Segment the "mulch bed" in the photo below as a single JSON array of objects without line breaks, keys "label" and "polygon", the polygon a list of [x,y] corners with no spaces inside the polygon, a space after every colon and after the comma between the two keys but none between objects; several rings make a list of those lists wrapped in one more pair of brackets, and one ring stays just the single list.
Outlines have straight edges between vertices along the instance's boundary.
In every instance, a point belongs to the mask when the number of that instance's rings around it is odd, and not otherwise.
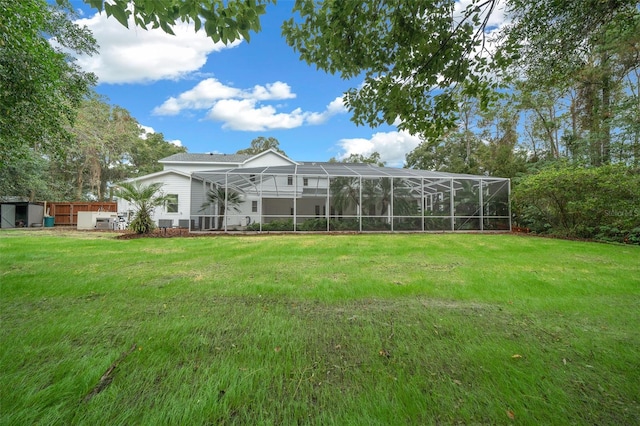
[{"label": "mulch bed", "polygon": [[190,233],[188,229],[178,228],[158,228],[150,233],[146,234],[140,234],[132,232],[126,231],[115,238],[119,239],[126,240],[132,239],[145,238],[161,238],[184,237],[193,237],[203,235]]}]

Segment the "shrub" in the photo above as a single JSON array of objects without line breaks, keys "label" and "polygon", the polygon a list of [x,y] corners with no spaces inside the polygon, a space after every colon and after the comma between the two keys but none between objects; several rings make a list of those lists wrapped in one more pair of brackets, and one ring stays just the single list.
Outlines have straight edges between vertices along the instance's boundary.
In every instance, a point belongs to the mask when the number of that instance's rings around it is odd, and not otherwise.
[{"label": "shrub", "polygon": [[[266,223],[262,224],[262,231],[294,231],[293,224],[293,219],[287,219],[285,220],[276,220]],[[246,227],[246,230],[253,231],[260,231],[260,223],[255,222],[257,223],[253,223]]]},{"label": "shrub", "polygon": [[326,218],[315,218],[313,219],[308,219],[304,221],[304,222],[297,226],[297,229],[301,231],[327,231],[327,222]]},{"label": "shrub", "polygon": [[609,165],[596,168],[588,168],[555,164],[534,174],[526,176],[516,182],[512,195],[513,209],[517,226],[530,228],[534,232],[581,238],[593,238],[608,241],[631,242],[635,241],[633,229],[640,227],[640,208],[637,203],[640,198],[640,170],[620,165]]}]

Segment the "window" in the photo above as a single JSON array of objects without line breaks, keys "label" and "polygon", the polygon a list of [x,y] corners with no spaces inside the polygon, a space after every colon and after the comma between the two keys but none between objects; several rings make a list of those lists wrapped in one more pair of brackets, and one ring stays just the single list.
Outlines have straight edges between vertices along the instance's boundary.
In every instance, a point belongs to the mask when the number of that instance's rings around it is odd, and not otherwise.
[{"label": "window", "polygon": [[254,201],[256,200],[252,201],[252,211],[253,213],[257,213],[258,211],[258,201]]},{"label": "window", "polygon": [[166,206],[166,212],[169,213],[178,213],[178,194],[169,194],[165,197],[167,198],[165,206]]},{"label": "window", "polygon": [[287,185],[293,185],[293,176],[291,175],[290,174],[287,178]]},{"label": "window", "polygon": [[303,178],[303,186],[308,186],[308,178],[304,177],[306,178]]},{"label": "window", "polygon": [[315,205],[315,216],[318,217],[320,216],[320,205]]}]

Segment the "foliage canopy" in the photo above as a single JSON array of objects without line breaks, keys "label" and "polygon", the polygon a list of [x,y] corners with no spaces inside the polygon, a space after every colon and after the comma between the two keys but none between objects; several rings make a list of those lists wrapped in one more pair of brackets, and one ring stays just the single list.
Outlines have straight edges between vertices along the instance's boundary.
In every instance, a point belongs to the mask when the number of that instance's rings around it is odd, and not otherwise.
[{"label": "foliage canopy", "polygon": [[[73,11],[67,2],[59,2],[62,6],[55,6],[43,0],[28,0],[14,1],[0,0],[0,169],[16,156],[24,157],[30,154],[25,148],[38,151],[46,149],[55,154],[63,154],[63,146],[70,138],[66,127],[75,119],[75,110],[96,80],[93,74],[81,71],[66,52],[92,54],[96,52],[95,41],[86,27],[80,27],[72,22]],[[49,38],[56,42],[50,43]]]}]

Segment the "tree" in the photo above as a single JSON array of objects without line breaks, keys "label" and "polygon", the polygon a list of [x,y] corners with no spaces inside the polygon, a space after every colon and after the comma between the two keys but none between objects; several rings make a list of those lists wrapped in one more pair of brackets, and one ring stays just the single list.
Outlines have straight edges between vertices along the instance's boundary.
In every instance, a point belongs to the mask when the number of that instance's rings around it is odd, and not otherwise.
[{"label": "tree", "polygon": [[235,154],[241,154],[256,155],[261,153],[269,149],[272,149],[277,152],[281,154],[286,156],[285,152],[279,148],[279,142],[276,138],[272,137],[265,137],[261,136],[252,140],[249,148],[238,150]]},{"label": "tree", "polygon": [[[552,158],[559,158],[559,140],[566,144],[569,155],[597,166],[612,161],[612,141],[615,135],[620,135],[620,129],[614,129],[616,113],[622,114],[616,107],[622,94],[623,81],[639,67],[638,55],[640,42],[640,12],[635,1],[625,0],[613,2],[594,0],[579,1],[565,0],[550,2],[529,2],[525,0],[510,0],[510,8],[515,20],[504,32],[505,44],[518,52],[519,58],[513,62],[513,72],[526,80],[526,85],[544,96],[548,93],[570,96],[570,129],[558,139],[558,122],[549,108],[544,115],[538,116],[542,128],[548,131]],[[570,5],[574,9],[567,14]],[[554,108],[552,104],[547,100],[547,104]]]},{"label": "tree", "polygon": [[163,133],[147,133],[144,138],[140,137],[136,139],[129,154],[133,176],[139,176],[160,171],[164,168],[157,160],[179,153],[186,153],[186,147],[178,146],[164,139]]},{"label": "tree", "polygon": [[[507,41],[493,53],[488,50],[485,31],[490,17],[498,4],[498,0],[474,0],[460,13],[455,12],[456,1],[429,0],[410,2],[401,0],[316,3],[312,0],[299,0],[294,8],[301,18],[288,20],[283,27],[285,38],[302,59],[328,72],[339,73],[345,78],[364,76],[364,85],[347,92],[346,101],[356,123],[374,126],[402,119],[399,127],[424,136],[437,136],[455,125],[457,114],[456,95],[461,94],[479,99],[482,109],[493,99],[492,90],[505,69],[515,61],[530,37],[536,33],[548,40],[557,40],[557,46],[545,45],[553,50],[548,56],[561,55],[560,45],[571,52],[579,51],[583,41],[600,32],[601,28],[617,25],[638,14],[635,0],[608,2],[597,0],[566,0],[550,2],[534,2],[527,0],[509,0],[506,5],[514,19],[512,26],[503,36]],[[549,70],[561,68],[562,64],[555,61],[544,61]]]},{"label": "tree", "polygon": [[[455,1],[426,0],[409,2],[401,0],[315,3],[311,0],[296,1],[294,11],[300,15],[300,19],[291,19],[283,24],[283,33],[287,41],[300,55],[301,59],[331,73],[340,73],[343,78],[365,77],[362,87],[350,89],[346,94],[346,105],[353,114],[353,122],[374,127],[384,123],[393,124],[399,116],[401,120],[399,128],[409,130],[412,134],[437,135],[455,123],[455,93],[461,91],[487,100],[489,92],[482,87],[480,77],[487,69],[488,62],[476,49],[482,50],[486,20],[498,1],[475,1],[458,17],[454,16]],[[480,29],[474,27],[476,22]]]},{"label": "tree", "polygon": [[[136,0],[82,0],[87,4],[101,12],[104,10],[108,16],[112,16],[127,28],[131,16],[136,25],[144,29],[148,27],[159,28],[170,34],[174,34],[172,28],[180,21],[185,22],[190,21],[194,22],[196,32],[202,28],[214,42],[230,43],[238,39],[250,40],[250,31],[259,32],[261,28],[260,23],[260,16],[266,12],[266,5],[277,2],[274,0]],[[67,0],[56,0],[61,3]]]},{"label": "tree", "polygon": [[[18,156],[31,155],[30,151],[21,148],[26,146],[32,150],[34,156],[44,153],[50,156],[61,154],[70,137],[67,127],[75,118],[75,109],[95,82],[95,75],[80,71],[67,52],[92,54],[96,52],[95,41],[86,27],[81,28],[70,21],[73,11],[68,2],[60,2],[62,6],[57,7],[44,0],[26,0],[16,1],[0,0],[0,169]],[[55,40],[57,48],[48,39]]]},{"label": "tree", "polygon": [[[375,165],[379,167],[384,167],[386,163],[381,160],[381,155],[376,151],[368,156],[361,154],[357,154],[353,153],[339,161],[345,163],[354,163],[371,164]],[[338,160],[333,157],[328,162],[338,162]]]},{"label": "tree", "polygon": [[472,130],[480,118],[478,106],[474,99],[466,97],[458,100],[458,118],[456,127],[449,130],[441,136],[425,138],[416,148],[406,155],[406,167],[428,170],[456,173],[481,174],[479,155],[480,147],[482,143],[479,137]]},{"label": "tree", "polygon": [[125,200],[133,204],[135,210],[134,217],[128,227],[138,234],[144,234],[149,233],[155,229],[155,224],[152,218],[154,208],[163,205],[169,200],[164,194],[158,193],[163,184],[158,182],[147,185],[142,185],[138,183],[124,182],[119,184],[118,191],[119,196]]},{"label": "tree", "polygon": [[123,180],[134,174],[130,172],[129,153],[139,138],[140,130],[137,122],[126,109],[116,106],[109,105],[103,98],[93,95],[82,102],[75,124],[70,129],[73,139],[67,148],[67,161],[73,165],[74,175],[68,178],[74,181],[76,189],[75,200],[90,198],[101,200],[109,198],[107,187],[111,183]]},{"label": "tree", "polygon": [[[339,176],[331,179],[330,187],[330,191],[332,199],[332,206],[343,212],[353,206],[358,213],[360,209],[360,201],[368,208],[366,213],[372,216],[376,216],[376,209],[379,205],[381,210],[381,215],[387,214],[390,202],[391,190],[391,180],[387,178],[363,179],[356,177]],[[384,167],[385,163],[381,161],[381,157],[378,152],[374,152],[368,156],[361,154],[351,154],[339,162],[346,163],[371,164],[380,167]],[[329,162],[338,162],[335,158],[331,158]],[[362,182],[362,189],[359,188]]]},{"label": "tree", "polygon": [[19,153],[14,149],[14,155],[10,161],[0,167],[0,197],[5,196],[19,197],[33,201],[37,199],[45,199],[56,193],[52,190],[55,185],[51,185],[48,178],[48,162],[41,156],[35,155],[31,149],[24,146],[20,148],[25,152]]},{"label": "tree", "polygon": [[216,204],[218,209],[218,229],[222,229],[226,218],[226,211],[233,211],[238,212],[240,204],[244,203],[244,200],[241,193],[232,189],[228,189],[221,186],[217,186],[214,188],[209,190],[206,194],[207,202],[202,205],[203,210],[211,204]]},{"label": "tree", "polygon": [[[529,0],[507,0],[507,8],[514,21],[502,37],[505,41],[496,51],[490,51],[486,31],[491,17],[501,0],[472,0],[464,10],[458,11],[456,0],[386,0],[334,1],[296,0],[293,9],[294,16],[283,24],[283,34],[288,44],[299,54],[301,59],[327,72],[339,73],[344,79],[364,77],[364,84],[347,92],[346,101],[354,122],[375,127],[383,123],[393,124],[400,117],[400,128],[426,137],[442,135],[445,131],[455,126],[458,112],[456,97],[461,94],[479,99],[482,109],[490,102],[504,70],[515,61],[527,46],[532,46],[546,66],[540,69],[566,70],[565,52],[580,52],[585,42],[606,29],[623,25],[638,13],[636,0],[603,1],[599,0],[562,0],[550,2],[533,2]],[[124,25],[128,25],[128,17],[133,16],[135,25],[159,27],[169,33],[177,21],[194,20],[196,30],[202,28],[215,41],[229,42],[242,37],[249,40],[249,31],[259,31],[259,18],[273,0],[159,0],[152,2],[145,0],[83,0],[88,4],[114,17]]]},{"label": "tree", "polygon": [[483,113],[479,125],[483,130],[481,137],[483,142],[479,145],[478,156],[483,174],[511,178],[526,170],[526,152],[518,147],[519,140],[517,128],[520,112],[515,106],[513,96],[506,96],[500,104],[496,104]]}]

